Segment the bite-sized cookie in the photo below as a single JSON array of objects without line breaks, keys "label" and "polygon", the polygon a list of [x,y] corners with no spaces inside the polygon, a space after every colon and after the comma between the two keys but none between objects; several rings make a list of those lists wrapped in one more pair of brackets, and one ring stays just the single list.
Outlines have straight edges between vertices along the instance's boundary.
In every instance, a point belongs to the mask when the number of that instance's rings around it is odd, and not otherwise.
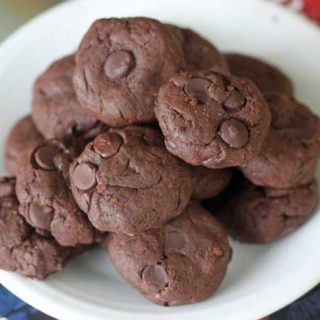
[{"label": "bite-sized cookie", "polygon": [[160,228],[151,230],[132,236],[121,234],[112,234],[107,240],[105,245],[108,250],[113,265],[124,279],[141,293],[149,300],[157,304],[167,306],[198,302],[208,298],[216,291],[223,279],[229,262],[231,258],[231,248],[229,247],[227,234],[223,228],[211,214],[198,205],[190,204],[180,216],[170,221]]},{"label": "bite-sized cookie", "polygon": [[274,93],[270,93],[265,96],[270,108],[272,116],[272,121],[271,128],[265,142],[260,155],[258,156],[241,169],[245,176],[254,184],[276,188],[292,188],[310,182],[314,177],[320,151],[320,123],[319,118],[306,107],[298,102],[293,98],[285,95]]},{"label": "bite-sized cookie", "polygon": [[284,73],[274,66],[259,59],[239,54],[232,53],[224,55],[226,56],[230,71],[235,75],[241,77],[247,78],[253,81],[257,86],[263,93],[272,92],[276,92],[285,94],[289,95],[293,95],[294,91],[292,82]]},{"label": "bite-sized cookie", "polygon": [[167,152],[163,144],[161,135],[155,130],[145,127],[129,127],[122,129],[111,129],[106,133],[97,136],[94,141],[88,144],[83,152],[70,166],[70,178],[72,190],[75,198],[81,209],[88,214],[89,219],[96,228],[102,231],[107,231],[134,234],[152,228],[159,227],[168,220],[180,214],[187,204],[191,195],[192,187],[192,171],[187,165]]},{"label": "bite-sized cookie", "polygon": [[174,35],[166,26],[155,20],[146,18],[126,18],[122,19],[103,19],[95,21],[82,40],[76,56],[76,71],[74,77],[75,90],[82,105],[101,121],[111,126],[123,126],[128,124],[150,122],[155,120],[154,111],[154,104],[160,85],[183,67],[184,63],[184,58],[181,46]]},{"label": "bite-sized cookie", "polygon": [[55,62],[42,74],[38,78],[35,83],[33,89],[32,112],[33,119],[36,126],[46,139],[57,138],[63,138],[67,135],[75,133],[82,133],[92,128],[97,122],[96,118],[92,116],[89,112],[80,106],[75,93],[73,85],[73,76],[75,65],[75,60],[74,55],[70,55]]},{"label": "bite-sized cookie", "polygon": [[202,166],[194,167],[193,173],[194,171],[194,176],[192,197],[199,200],[211,198],[216,196],[222,192],[228,185],[231,179],[233,170],[228,168],[223,169],[219,169],[213,170]]},{"label": "bite-sized cookie", "polygon": [[233,166],[244,165],[253,159],[259,152],[269,128],[271,116],[268,106],[260,92],[250,80],[239,78],[217,70],[208,70],[210,71],[182,72],[174,76],[161,87],[158,98],[158,102],[155,112],[165,139],[166,146],[169,151],[192,165],[201,165],[213,169]]},{"label": "bite-sized cookie", "polygon": [[215,212],[220,221],[223,223],[232,236],[242,242],[257,243],[268,243],[286,235],[295,230],[309,219],[314,212],[318,201],[318,189],[316,180],[314,178],[310,183],[299,187],[288,189],[276,189],[256,186],[247,181],[242,184],[242,187],[232,194],[229,194],[226,200],[220,208]]},{"label": "bite-sized cookie", "polygon": [[58,243],[64,246],[75,246],[79,244],[92,244],[95,240],[95,232],[93,227],[86,216],[78,207],[69,188],[69,168],[70,162],[80,153],[76,146],[69,146],[61,141],[55,140],[50,140],[40,144],[35,147],[28,150],[24,157],[19,161],[16,188],[17,197],[20,203],[19,211],[25,218],[29,224],[36,228],[40,233],[49,232],[56,239]]},{"label": "bite-sized cookie", "polygon": [[182,46],[186,63],[186,69],[195,70],[206,70],[216,66],[220,67],[224,69],[228,70],[227,61],[225,57],[214,45],[204,38],[197,33],[189,29],[180,28],[174,25],[167,24],[167,26],[175,35]]},{"label": "bite-sized cookie", "polygon": [[70,258],[80,252],[78,248],[63,247],[58,244],[55,240],[38,235],[26,222],[24,218],[18,213],[18,202],[15,195],[14,186],[15,182],[14,178],[0,178],[0,268],[10,271],[15,271],[27,277],[39,279],[43,279],[54,272],[62,270]]},{"label": "bite-sized cookie", "polygon": [[28,115],[19,120],[11,129],[7,137],[5,148],[5,161],[6,167],[10,174],[16,175],[17,163],[18,159],[22,156],[23,152],[30,147],[39,143],[44,139],[38,131],[35,126],[30,115]]}]

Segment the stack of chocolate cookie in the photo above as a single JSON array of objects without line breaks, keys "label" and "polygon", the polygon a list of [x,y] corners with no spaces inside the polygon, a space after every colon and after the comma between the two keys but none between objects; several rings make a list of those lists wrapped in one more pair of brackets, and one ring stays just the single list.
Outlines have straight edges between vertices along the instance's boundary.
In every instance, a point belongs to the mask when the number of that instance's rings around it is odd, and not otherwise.
[{"label": "stack of chocolate cookie", "polygon": [[11,130],[6,145],[6,165],[13,177],[0,179],[0,267],[33,278],[41,279],[63,268],[67,261],[98,244],[107,250],[114,266],[123,278],[152,302],[167,306],[201,301],[212,295],[224,278],[231,255],[227,232],[240,241],[259,243],[269,242],[294,230],[308,219],[316,206],[318,194],[316,181],[314,177],[320,151],[320,125],[318,117],[293,98],[293,87],[289,79],[274,67],[255,59],[235,54],[223,55],[209,42],[193,31],[146,18],[125,18],[121,19],[103,19],[95,21],[83,38],[76,53],[56,61],[36,80],[33,91],[32,114],[19,121]]}]

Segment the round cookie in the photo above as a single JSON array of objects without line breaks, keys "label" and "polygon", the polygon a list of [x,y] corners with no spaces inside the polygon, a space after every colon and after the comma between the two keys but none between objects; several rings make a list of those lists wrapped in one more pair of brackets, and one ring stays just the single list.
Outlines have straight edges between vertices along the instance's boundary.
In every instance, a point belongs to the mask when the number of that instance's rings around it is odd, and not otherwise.
[{"label": "round cookie", "polygon": [[305,106],[296,101],[294,98],[275,93],[270,93],[265,96],[270,108],[272,116],[272,121],[271,128],[263,146],[261,153],[254,159],[241,169],[245,176],[253,183],[257,185],[267,186],[274,188],[290,188],[305,184],[311,181],[314,177],[320,153],[320,122],[318,117],[314,114]]},{"label": "round cookie", "polygon": [[253,81],[257,86],[263,93],[272,92],[276,92],[285,94],[289,95],[293,95],[294,91],[292,82],[286,75],[274,66],[258,59],[240,54],[230,53],[225,55],[229,66],[230,71],[235,75],[241,77],[247,78]]},{"label": "round cookie", "polygon": [[219,52],[217,48],[211,43],[197,33],[189,29],[180,28],[174,25],[167,24],[167,26],[171,32],[173,32],[182,46],[186,63],[186,68],[189,70],[206,70],[216,66],[220,67],[228,71],[228,65],[225,56]]},{"label": "round cookie", "polygon": [[216,196],[222,192],[228,185],[231,179],[233,171],[229,168],[213,170],[202,166],[194,167],[194,176],[192,197],[195,199],[200,200],[211,198]]},{"label": "round cookie", "polygon": [[180,214],[187,204],[190,198],[192,189],[192,171],[187,165],[167,152],[163,145],[161,134],[151,128],[143,127],[128,127],[123,129],[111,129],[106,133],[99,135],[92,142],[88,144],[83,152],[70,166],[70,178],[73,194],[80,208],[88,214],[89,219],[96,228],[102,231],[106,231],[133,234],[152,228],[159,227],[168,220]]},{"label": "round cookie", "polygon": [[111,126],[122,126],[137,123],[151,122],[155,120],[154,111],[154,103],[161,84],[184,66],[184,58],[181,45],[167,27],[156,20],[145,18],[125,18],[123,19],[103,19],[95,21],[82,40],[76,56],[76,69],[74,77],[74,83],[78,98],[82,105],[101,121]]},{"label": "round cookie", "polygon": [[277,189],[255,186],[247,181],[243,183],[242,188],[240,189],[231,196],[229,195],[228,199],[218,211],[217,217],[226,227],[232,236],[242,242],[255,243],[268,243],[286,235],[295,230],[308,220],[313,213],[317,205],[318,199],[318,188],[316,180],[314,178],[310,183],[299,187],[288,189]]},{"label": "round cookie", "polygon": [[190,204],[180,216],[168,222],[160,228],[151,230],[132,236],[121,234],[111,234],[105,244],[113,265],[123,278],[149,300],[157,304],[167,306],[198,302],[209,298],[217,289],[223,280],[229,262],[231,258],[231,248],[229,247],[227,233],[214,217],[197,204]]},{"label": "round cookie", "polygon": [[158,121],[164,136],[167,149],[173,154],[193,165],[201,165],[212,169],[244,165],[256,157],[260,150],[270,125],[270,112],[267,104],[256,86],[249,80],[236,77],[216,69],[207,71],[189,72],[182,72],[174,76],[161,87],[158,98],[158,103],[155,110]]},{"label": "round cookie", "polygon": [[14,188],[15,182],[14,178],[0,178],[0,268],[10,271],[15,271],[27,277],[39,279],[43,279],[54,272],[62,270],[69,259],[76,254],[76,249],[60,246],[57,242],[52,239],[41,236],[35,233],[33,229],[28,225],[24,219],[18,212],[18,202],[15,195]]},{"label": "round cookie", "polygon": [[20,214],[24,217],[30,225],[36,228],[41,234],[49,232],[56,239],[58,243],[64,246],[75,246],[79,244],[90,244],[95,242],[95,234],[94,229],[88,220],[86,215],[79,209],[74,200],[69,185],[69,166],[74,157],[79,154],[76,146],[71,146],[57,140],[51,140],[42,143],[31,149],[26,153],[24,158],[18,163],[18,171],[16,185],[16,191],[17,197],[20,203],[19,210]]},{"label": "round cookie", "polygon": [[7,137],[5,148],[5,161],[6,167],[10,174],[16,176],[17,165],[17,161],[22,155],[24,151],[33,145],[40,143],[43,139],[42,135],[38,131],[35,126],[30,115],[28,115],[19,120],[11,129]]},{"label": "round cookie", "polygon": [[75,133],[82,133],[90,129],[96,125],[97,121],[89,112],[80,106],[75,93],[73,85],[73,77],[75,66],[75,61],[74,54],[55,61],[44,73],[39,76],[34,85],[33,89],[32,112],[33,120],[36,126],[46,139],[59,138],[63,138],[67,135]]}]

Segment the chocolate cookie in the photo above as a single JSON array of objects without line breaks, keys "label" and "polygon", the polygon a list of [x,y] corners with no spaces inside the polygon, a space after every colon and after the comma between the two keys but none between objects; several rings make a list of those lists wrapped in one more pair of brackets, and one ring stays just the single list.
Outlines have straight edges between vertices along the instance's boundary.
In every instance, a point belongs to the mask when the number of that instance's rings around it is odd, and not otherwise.
[{"label": "chocolate cookie", "polygon": [[11,129],[7,138],[5,148],[5,159],[6,167],[10,174],[16,175],[17,163],[18,160],[22,155],[24,151],[33,145],[40,143],[43,139],[42,135],[38,131],[35,126],[30,115],[28,115],[18,121]]},{"label": "chocolate cookie", "polygon": [[87,145],[84,151],[70,166],[70,177],[72,190],[75,198],[81,209],[88,214],[89,219],[96,228],[102,231],[121,232],[131,234],[141,232],[147,229],[159,227],[168,220],[180,214],[187,204],[191,195],[192,187],[192,173],[189,167],[166,151],[163,145],[161,135],[155,130],[145,127],[128,127],[124,129],[111,129],[106,133],[97,136],[95,140]]},{"label": "chocolate cookie", "polygon": [[102,19],[95,22],[83,38],[76,56],[76,69],[74,77],[75,90],[82,105],[101,121],[111,126],[122,126],[135,123],[151,122],[155,120],[154,111],[154,104],[160,85],[184,66],[184,59],[181,45],[167,27],[156,20],[145,18],[127,18],[123,19]]},{"label": "chocolate cookie", "polygon": [[285,94],[289,95],[293,95],[294,91],[292,82],[286,75],[274,66],[256,58],[238,54],[231,53],[225,55],[231,72],[235,75],[241,77],[247,78],[253,81],[257,86],[263,93],[272,92],[276,92]]},{"label": "chocolate cookie", "polygon": [[64,246],[75,246],[79,244],[92,244],[95,240],[95,232],[87,217],[77,206],[73,198],[69,185],[69,164],[78,153],[75,147],[68,146],[63,142],[55,140],[51,140],[42,143],[31,149],[26,153],[24,158],[19,162],[16,186],[17,197],[20,203],[19,211],[25,218],[29,224],[36,228],[42,233],[46,231],[51,233],[58,243]]},{"label": "chocolate cookie", "polygon": [[57,242],[52,239],[41,236],[35,233],[33,228],[28,225],[24,219],[18,212],[18,202],[15,195],[14,189],[15,179],[1,178],[0,181],[0,268],[10,271],[15,271],[27,277],[39,279],[43,279],[54,272],[62,270],[70,258],[75,255],[78,249],[60,246]]},{"label": "chocolate cookie", "polygon": [[309,219],[314,212],[318,201],[318,189],[316,180],[314,178],[309,184],[291,189],[279,189],[267,188],[255,186],[247,181],[242,186],[238,191],[231,196],[228,196],[228,200],[218,211],[217,217],[226,227],[232,236],[242,242],[257,243],[268,243],[286,235],[295,230]]},{"label": "chocolate cookie", "polygon": [[69,134],[78,133],[82,133],[92,128],[98,121],[86,110],[80,106],[75,93],[72,80],[75,66],[75,62],[74,55],[70,55],[59,60],[52,64],[36,81],[33,89],[32,114],[35,125],[45,138],[49,139],[54,138],[62,138]]},{"label": "chocolate cookie", "polygon": [[202,165],[213,169],[247,164],[259,153],[270,125],[270,112],[268,106],[260,92],[250,80],[239,78],[217,70],[208,70],[210,71],[183,72],[173,77],[162,86],[159,93],[157,106],[155,110],[158,121],[165,138],[166,147],[173,154],[193,165]]},{"label": "chocolate cookie", "polygon": [[215,46],[197,33],[189,29],[180,28],[174,25],[167,24],[167,26],[170,30],[170,32],[173,32],[182,46],[186,63],[186,68],[189,70],[206,70],[216,66],[220,67],[224,69],[228,70],[227,60],[223,54],[221,54]]},{"label": "chocolate cookie", "polygon": [[216,291],[223,279],[229,262],[231,258],[231,250],[226,232],[214,217],[201,207],[195,204],[190,204],[180,216],[170,221],[160,228],[151,230],[132,236],[121,234],[112,234],[105,244],[108,250],[113,265],[124,279],[141,293],[149,300],[157,304],[167,306],[197,302],[207,299]]},{"label": "chocolate cookie", "polygon": [[314,177],[320,151],[320,125],[319,118],[308,109],[293,98],[281,94],[273,93],[266,95],[266,99],[269,104],[272,116],[272,122],[270,131],[267,137],[260,155],[254,159],[241,169],[245,176],[254,184],[276,188],[292,188],[310,182]]},{"label": "chocolate cookie", "polygon": [[194,167],[194,177],[192,197],[199,200],[211,198],[216,196],[222,192],[228,185],[231,179],[233,171],[229,168],[213,170],[202,166]]}]

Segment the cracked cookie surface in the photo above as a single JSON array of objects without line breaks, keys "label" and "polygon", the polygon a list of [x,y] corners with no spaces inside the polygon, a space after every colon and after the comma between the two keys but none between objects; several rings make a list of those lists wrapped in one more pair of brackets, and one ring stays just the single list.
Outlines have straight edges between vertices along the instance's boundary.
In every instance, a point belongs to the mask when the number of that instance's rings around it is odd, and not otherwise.
[{"label": "cracked cookie surface", "polygon": [[242,242],[255,243],[268,243],[282,237],[295,230],[308,220],[314,212],[318,201],[318,187],[317,182],[314,178],[310,183],[299,187],[288,189],[275,189],[256,186],[247,181],[238,182],[237,190],[233,193],[229,193],[227,197],[217,206],[213,212],[223,224],[234,238]]},{"label": "cracked cookie surface", "polygon": [[79,244],[90,244],[94,242],[96,233],[93,227],[87,218],[86,214],[79,209],[72,195],[69,183],[69,166],[71,162],[79,153],[76,147],[82,148],[74,144],[72,146],[57,140],[51,140],[42,143],[35,147],[30,149],[19,162],[16,186],[17,197],[20,203],[19,210],[20,214],[24,216],[28,223],[37,229],[38,232],[45,234],[49,232],[61,245],[68,246],[75,246]]},{"label": "cracked cookie surface", "polygon": [[213,169],[234,166],[245,165],[258,154],[269,129],[271,116],[268,106],[260,92],[250,80],[235,77],[220,70],[208,70],[210,71],[183,72],[173,77],[161,87],[155,112],[165,139],[166,148],[173,154],[193,165],[202,165]]},{"label": "cracked cookie surface", "polygon": [[38,131],[35,126],[32,119],[31,115],[27,115],[18,121],[11,129],[7,137],[5,148],[5,159],[6,167],[10,174],[16,175],[18,158],[19,159],[25,151],[32,146],[37,144],[44,140],[42,136]]},{"label": "cracked cookie surface", "polygon": [[34,84],[33,90],[32,109],[32,114],[33,120],[36,126],[46,139],[58,138],[59,139],[71,134],[80,134],[90,129],[96,125],[97,121],[92,115],[79,104],[73,86],[73,77],[75,66],[75,59],[74,54],[60,59],[55,62],[45,71],[40,75]]},{"label": "cracked cookie surface", "polygon": [[139,291],[148,299],[157,304],[168,306],[189,303],[194,303],[206,299],[216,291],[223,279],[229,262],[231,258],[231,248],[229,247],[227,233],[217,220],[208,212],[195,203],[189,205],[180,216],[168,222],[160,228],[151,230],[132,236],[121,234],[111,234],[104,244],[108,251],[112,262],[116,269],[125,280]]},{"label": "cracked cookie surface", "polygon": [[126,18],[122,19],[103,19],[95,21],[82,40],[76,56],[76,69],[74,77],[74,85],[81,105],[103,122],[111,126],[120,126],[155,121],[154,106],[157,93],[162,82],[166,80],[183,67],[184,63],[184,58],[181,45],[167,27],[156,20],[145,18]]},{"label": "cracked cookie surface", "polygon": [[187,204],[191,195],[192,185],[192,172],[189,166],[173,156],[164,148],[161,135],[155,130],[145,127],[129,127],[122,129],[112,129],[96,137],[92,142],[88,144],[83,152],[70,166],[70,174],[71,186],[75,199],[82,210],[87,213],[90,220],[95,227],[101,231],[122,232],[130,234],[138,233],[147,229],[159,227],[168,220],[180,214]]},{"label": "cracked cookie surface", "polygon": [[79,248],[61,247],[54,239],[41,236],[35,232],[33,228],[27,224],[25,220],[18,212],[18,202],[15,195],[15,178],[0,178],[0,268],[10,271],[15,271],[27,277],[39,279],[43,279],[54,272],[62,270],[69,259],[81,252]]},{"label": "cracked cookie surface", "polygon": [[241,169],[245,176],[253,183],[257,185],[268,186],[274,188],[290,188],[305,184],[311,181],[314,177],[320,153],[320,122],[318,116],[314,114],[305,106],[301,104],[293,98],[288,96],[276,93],[270,93],[265,95],[271,111],[272,119],[271,127],[262,149],[258,156]]},{"label": "cracked cookie surface", "polygon": [[247,78],[253,81],[257,86],[263,93],[274,92],[282,93],[289,95],[293,95],[294,92],[293,85],[290,79],[278,69],[270,64],[256,58],[238,54],[230,53],[225,55],[229,66],[230,71],[235,75],[241,77]]}]

